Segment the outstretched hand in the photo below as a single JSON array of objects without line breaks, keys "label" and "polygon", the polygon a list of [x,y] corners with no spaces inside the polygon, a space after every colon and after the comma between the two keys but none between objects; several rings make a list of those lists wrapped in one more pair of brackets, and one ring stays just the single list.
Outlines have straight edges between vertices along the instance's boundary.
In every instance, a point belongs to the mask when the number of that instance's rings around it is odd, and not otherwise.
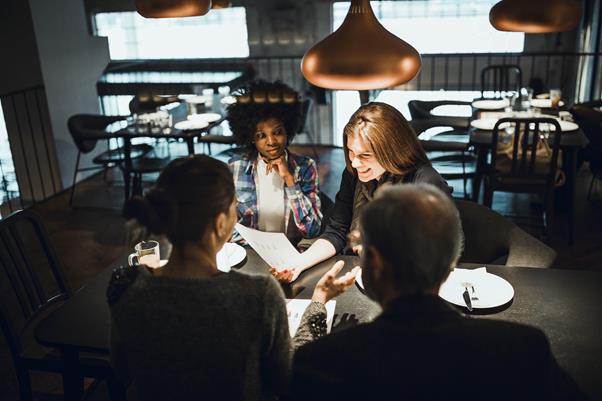
[{"label": "outstretched hand", "polygon": [[279,282],[284,283],[290,283],[297,279],[302,271],[300,268],[294,268],[278,270],[274,268],[270,268],[270,272]]},{"label": "outstretched hand", "polygon": [[355,278],[359,270],[359,266],[354,267],[351,271],[338,278],[336,277],[340,272],[344,266],[344,261],[337,261],[330,270],[323,275],[316,285],[312,298],[312,301],[316,301],[324,304],[333,298],[343,293],[355,282]]}]

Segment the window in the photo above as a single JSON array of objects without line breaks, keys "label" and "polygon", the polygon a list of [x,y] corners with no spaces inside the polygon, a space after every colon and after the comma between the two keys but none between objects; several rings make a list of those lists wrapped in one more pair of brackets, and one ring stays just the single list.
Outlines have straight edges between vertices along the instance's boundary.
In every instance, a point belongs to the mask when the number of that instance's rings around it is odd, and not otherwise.
[{"label": "window", "polygon": [[[480,96],[480,91],[416,91],[382,90],[374,100],[386,103],[398,109],[404,116],[407,120],[411,120],[408,105],[409,100],[452,100],[471,101]],[[342,135],[343,129],[349,120],[354,111],[358,109],[360,105],[359,95],[357,91],[336,91],[334,98],[334,144],[342,147]],[[451,112],[465,115],[464,111],[462,107],[457,107]]]},{"label": "window", "polygon": [[[416,48],[420,54],[493,53],[522,52],[524,48],[524,33],[500,32],[493,28],[490,24],[488,15],[491,7],[500,0],[414,0],[412,1],[372,1],[371,5],[376,16],[384,27]],[[407,103],[412,99],[427,100],[442,100],[449,99],[470,101],[479,96],[479,92],[469,91],[412,91],[387,90],[380,92],[376,100],[391,104],[400,110],[406,118],[410,119]],[[334,143],[342,145],[342,130],[351,115],[360,105],[358,92],[354,91],[334,91]],[[333,32],[341,25],[349,9],[350,2],[334,2],[333,7]]]},{"label": "window", "polygon": [[[500,32],[491,26],[488,16],[490,8],[500,0],[417,0],[415,1],[372,1],[371,5],[376,16],[384,27],[416,48],[420,54],[437,53],[478,53],[501,52],[522,52],[524,47],[524,34],[513,32]],[[335,2],[333,6],[333,32],[341,25],[349,8],[350,2]]]},{"label": "window", "polygon": [[97,36],[104,36],[108,37],[111,60],[134,59],[168,59],[249,57],[249,52],[245,10],[242,6],[223,9],[212,10],[204,16],[196,17],[157,19],[147,19],[141,16],[136,12],[121,12],[99,13],[94,16],[94,24]]},{"label": "window", "polygon": [[[1,101],[0,104],[0,172],[1,176],[0,187],[0,206],[19,196],[19,189],[16,177],[15,169],[13,163],[12,155],[3,113]],[[0,219],[2,214],[0,210]],[[6,210],[3,207],[2,210]]]}]

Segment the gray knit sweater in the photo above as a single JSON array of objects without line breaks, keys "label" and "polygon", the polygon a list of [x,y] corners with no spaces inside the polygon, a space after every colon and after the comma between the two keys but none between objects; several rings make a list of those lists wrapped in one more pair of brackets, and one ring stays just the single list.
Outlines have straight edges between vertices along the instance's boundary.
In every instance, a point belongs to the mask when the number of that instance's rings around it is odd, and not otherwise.
[{"label": "gray knit sweater", "polygon": [[112,318],[111,337],[111,360],[118,375],[125,380],[131,378],[136,386],[141,400],[249,400],[272,399],[285,392],[288,386],[293,345],[298,346],[325,333],[326,310],[322,304],[312,302],[303,316],[301,325],[294,339],[290,339],[284,296],[279,284],[271,277],[251,275],[235,271],[204,279],[188,279],[154,276],[142,267],[124,274],[126,267],[120,274],[116,271],[108,290],[108,295]]}]

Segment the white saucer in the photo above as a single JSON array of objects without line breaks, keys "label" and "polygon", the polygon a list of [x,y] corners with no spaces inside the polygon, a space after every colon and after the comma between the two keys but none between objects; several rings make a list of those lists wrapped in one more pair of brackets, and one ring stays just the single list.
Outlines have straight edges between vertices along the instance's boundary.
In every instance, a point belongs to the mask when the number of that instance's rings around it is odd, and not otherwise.
[{"label": "white saucer", "polygon": [[[514,290],[511,284],[504,279],[500,277],[487,272],[485,268],[471,270],[469,269],[454,269],[440,288],[439,292],[439,296],[443,299],[455,305],[466,307],[463,295],[465,288],[464,282],[472,284],[468,289],[472,299],[471,301],[473,309],[481,309],[492,308],[504,305],[511,301],[514,296]],[[471,289],[474,288],[474,293]]]},{"label": "white saucer", "polygon": [[218,113],[202,113],[198,114],[193,114],[186,117],[190,121],[196,121],[194,122],[200,121],[198,122],[203,121],[209,123],[211,123],[220,120],[222,117],[222,115]]},{"label": "white saucer", "polygon": [[228,105],[236,103],[236,98],[233,96],[228,95],[226,96],[225,96],[220,100],[221,104],[226,105]]},{"label": "white saucer", "polygon": [[197,120],[193,121],[189,120],[185,120],[179,122],[174,125],[174,129],[175,128],[179,130],[197,130],[206,128],[209,124],[207,121],[201,120]]},{"label": "white saucer", "polygon": [[[496,122],[500,119],[496,118],[485,118],[481,119],[472,120],[470,124],[473,127],[482,130],[486,130],[490,131],[493,130]],[[558,120],[562,132],[568,132],[577,130],[580,127],[575,123],[568,121]],[[545,125],[540,125],[540,128],[549,130],[553,131],[555,127],[554,126],[548,127],[543,126]],[[510,123],[504,123],[500,125],[501,129],[508,127]],[[514,116],[517,117],[522,117],[520,116]],[[547,117],[545,116],[539,116],[542,117]]]},{"label": "white saucer", "polygon": [[193,104],[204,104],[208,102],[211,98],[211,96],[199,95],[193,95],[191,96],[187,96],[182,100],[184,100],[188,103]]},{"label": "white saucer", "polygon": [[226,243],[221,250],[217,253],[216,257],[219,270],[225,272],[230,271],[231,267],[239,264],[245,260],[246,254],[246,250],[241,246],[237,244],[233,243]]},{"label": "white saucer", "polygon": [[509,105],[508,99],[480,99],[472,102],[472,107],[482,110],[496,110],[503,109]]},{"label": "white saucer", "polygon": [[[480,119],[477,119],[470,122],[471,126],[477,129],[484,130],[489,130],[489,131],[493,130],[495,125],[499,119],[497,118],[484,118]],[[505,128],[510,125],[508,124],[510,123],[505,123],[501,125],[500,124],[500,128]]]},{"label": "white saucer", "polygon": [[[530,101],[530,103],[531,107],[542,108],[551,108],[552,106],[552,100],[548,98],[544,99],[535,98]],[[558,104],[559,107],[564,106],[564,103],[561,99]]]}]

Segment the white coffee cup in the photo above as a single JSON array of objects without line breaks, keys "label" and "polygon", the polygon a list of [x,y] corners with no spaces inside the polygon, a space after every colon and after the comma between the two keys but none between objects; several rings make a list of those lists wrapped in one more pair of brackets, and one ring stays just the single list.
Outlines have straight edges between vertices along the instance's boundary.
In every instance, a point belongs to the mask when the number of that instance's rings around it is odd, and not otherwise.
[{"label": "white coffee cup", "polygon": [[145,265],[151,268],[156,268],[160,267],[160,247],[159,242],[152,240],[147,241],[143,241],[135,245],[135,250],[136,252],[129,255],[128,258],[128,263],[130,266],[134,266],[134,259],[136,259],[136,265]]}]

